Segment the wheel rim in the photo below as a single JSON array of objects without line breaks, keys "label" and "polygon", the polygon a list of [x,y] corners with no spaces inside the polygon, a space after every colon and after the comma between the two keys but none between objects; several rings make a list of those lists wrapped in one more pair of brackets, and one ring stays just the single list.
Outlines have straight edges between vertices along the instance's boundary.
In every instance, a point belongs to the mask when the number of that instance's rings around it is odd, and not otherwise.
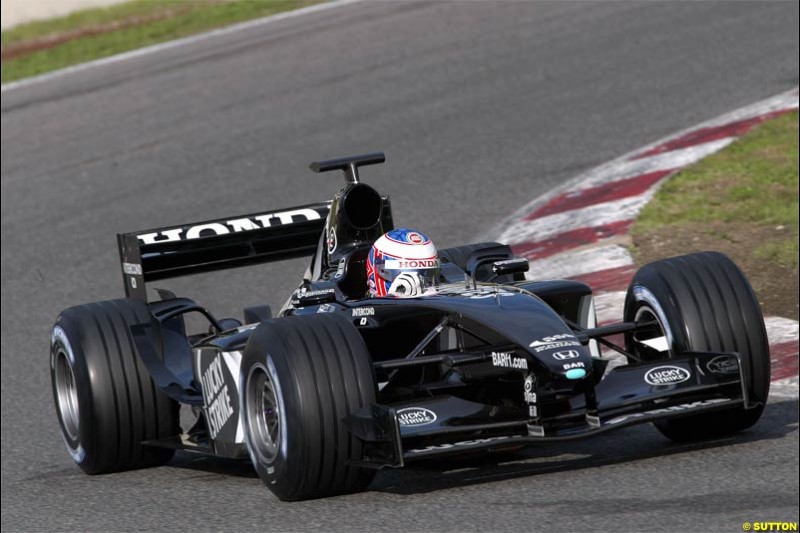
[{"label": "wheel rim", "polygon": [[263,366],[257,365],[252,368],[248,377],[246,395],[246,425],[252,450],[256,452],[263,461],[272,462],[276,456],[280,447],[282,430],[280,406],[274,384],[269,374]]},{"label": "wheel rim", "polygon": [[[655,322],[652,326],[637,330],[633,335],[634,344],[637,354],[644,360],[662,359],[666,354],[668,358],[670,353],[669,340],[671,337],[662,325],[662,323],[657,313],[647,305],[643,305],[637,309],[634,320],[637,324],[642,323]],[[663,343],[667,346],[667,350],[659,350],[648,344],[649,341],[652,344],[663,339]]]},{"label": "wheel rim", "polygon": [[79,440],[79,433],[80,415],[77,389],[74,372],[67,355],[63,349],[59,348],[56,355],[55,372],[55,378],[58,407],[64,431],[69,440],[74,442]]}]

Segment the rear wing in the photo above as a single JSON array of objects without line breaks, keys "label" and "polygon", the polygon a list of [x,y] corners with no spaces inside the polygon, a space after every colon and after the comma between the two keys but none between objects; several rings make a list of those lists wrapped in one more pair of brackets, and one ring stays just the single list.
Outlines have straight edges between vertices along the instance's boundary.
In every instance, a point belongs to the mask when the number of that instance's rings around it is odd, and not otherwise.
[{"label": "rear wing", "polygon": [[324,228],[331,201],[280,210],[205,221],[179,226],[159,228],[117,235],[126,296],[147,300],[145,283],[149,281],[302,257],[314,255]]}]

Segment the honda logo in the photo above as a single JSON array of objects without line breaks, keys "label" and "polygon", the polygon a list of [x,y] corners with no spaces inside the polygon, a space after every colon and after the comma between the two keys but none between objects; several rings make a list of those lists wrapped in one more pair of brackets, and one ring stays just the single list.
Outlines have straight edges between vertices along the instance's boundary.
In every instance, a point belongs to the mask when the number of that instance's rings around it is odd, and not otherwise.
[{"label": "honda logo", "polygon": [[558,360],[565,360],[577,358],[580,356],[579,352],[575,350],[570,350],[566,351],[561,351],[553,353],[553,357]]}]

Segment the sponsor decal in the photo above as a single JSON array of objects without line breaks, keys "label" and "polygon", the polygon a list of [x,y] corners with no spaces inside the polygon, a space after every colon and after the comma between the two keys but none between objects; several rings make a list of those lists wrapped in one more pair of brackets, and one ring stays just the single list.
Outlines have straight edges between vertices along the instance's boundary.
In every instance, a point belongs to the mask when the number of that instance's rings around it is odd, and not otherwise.
[{"label": "sponsor decal", "polygon": [[718,356],[713,358],[706,364],[706,368],[711,372],[717,374],[736,374],[739,370],[739,364],[737,359],[732,356]]},{"label": "sponsor decal", "polygon": [[352,317],[367,317],[375,315],[375,309],[372,307],[363,307],[357,308],[352,309]]},{"label": "sponsor decal", "polygon": [[537,395],[535,392],[525,391],[524,396],[525,402],[531,404],[536,404],[537,402]]},{"label": "sponsor decal", "polygon": [[529,263],[527,259],[523,258],[515,258],[511,259],[503,260],[492,263],[492,272],[497,273],[505,267],[508,266],[520,268],[524,266],[526,271],[529,267]]},{"label": "sponsor decal", "polygon": [[437,295],[448,296],[458,296],[467,297],[471,299],[481,299],[490,298],[498,296],[513,296],[515,293],[495,287],[474,287],[468,288],[461,284],[456,283],[438,286],[435,291]]},{"label": "sponsor decal", "polygon": [[437,420],[437,415],[432,411],[428,409],[420,407],[411,407],[401,409],[396,412],[398,421],[401,426],[405,427],[420,426],[430,424]]},{"label": "sponsor decal", "polygon": [[128,275],[142,275],[143,273],[141,264],[124,262],[123,261],[122,266],[123,272]]},{"label": "sponsor decal", "polygon": [[202,391],[206,408],[207,419],[211,438],[215,438],[226,423],[234,413],[229,392],[225,383],[222,366],[222,359],[221,355],[216,355],[201,376]]},{"label": "sponsor decal", "polygon": [[333,305],[326,303],[321,305],[317,308],[317,313],[330,313],[335,311],[336,307]]},{"label": "sponsor decal", "polygon": [[675,366],[660,366],[647,371],[644,377],[645,382],[655,386],[676,384],[684,382],[690,379],[691,375],[689,371],[683,368]]},{"label": "sponsor decal", "polygon": [[533,404],[537,403],[537,395],[535,392],[525,391],[524,396],[526,403]]},{"label": "sponsor decal", "polygon": [[538,415],[538,410],[537,403],[538,399],[537,394],[534,390],[534,378],[532,374],[525,377],[524,386],[524,400],[528,405],[530,418],[536,418]]},{"label": "sponsor decal", "polygon": [[544,427],[537,424],[527,423],[528,436],[539,437],[545,437],[545,432]]},{"label": "sponsor decal", "polygon": [[295,293],[296,299],[310,299],[322,296],[326,296],[335,292],[335,289],[331,288],[326,289],[312,290],[311,291],[305,290],[300,290]]},{"label": "sponsor decal", "polygon": [[406,237],[407,241],[412,244],[422,244],[426,242],[426,240],[423,236],[416,232],[409,232]]},{"label": "sponsor decal", "polygon": [[338,279],[339,278],[341,278],[344,274],[345,269],[346,265],[346,260],[347,259],[343,258],[339,261],[334,277]]},{"label": "sponsor decal", "polygon": [[138,239],[145,245],[194,239],[235,233],[291,224],[298,222],[321,219],[321,215],[316,210],[308,208],[271,213],[268,213],[224,221],[205,223],[192,226],[167,229],[156,232],[137,235]]},{"label": "sponsor decal", "polygon": [[581,346],[581,344],[574,335],[565,333],[545,337],[544,338],[532,341],[529,346],[537,353],[554,349]]},{"label": "sponsor decal", "polygon": [[495,367],[501,367],[515,369],[521,369],[528,370],[528,362],[525,358],[519,357],[513,357],[512,352],[491,352],[492,362]]},{"label": "sponsor decal", "polygon": [[424,245],[430,243],[430,239],[422,233],[408,229],[394,229],[387,233],[385,236],[389,241],[405,245]]},{"label": "sponsor decal", "polygon": [[729,401],[728,399],[716,398],[717,399],[704,400],[657,409],[645,411],[646,412],[633,413],[616,417],[605,422],[605,425],[609,425],[616,424],[637,418],[659,414],[683,412],[685,411]]},{"label": "sponsor decal", "polygon": [[527,259],[523,258],[511,258],[513,259],[508,259],[494,262],[493,265],[502,266],[508,265],[511,264],[521,264],[526,263],[529,261]]},{"label": "sponsor decal", "polygon": [[390,270],[408,269],[412,268],[419,269],[432,269],[439,268],[439,261],[436,259],[394,259],[390,260],[388,258],[385,262],[385,269]]},{"label": "sponsor decal", "polygon": [[444,450],[461,447],[466,447],[480,444],[503,441],[512,437],[508,436],[498,436],[496,437],[490,437],[464,441],[428,446],[424,448],[412,449],[408,450],[408,453],[421,453],[429,451]]},{"label": "sponsor decal", "polygon": [[563,364],[562,367],[564,370],[568,370],[578,368],[585,368],[585,364],[582,362],[573,362],[571,363]]},{"label": "sponsor decal", "polygon": [[553,353],[552,356],[556,359],[561,361],[571,359],[578,358],[580,354],[575,350],[569,350],[565,351],[561,351]]},{"label": "sponsor decal", "polygon": [[333,254],[337,247],[337,239],[335,227],[331,227],[328,231],[328,235],[326,243],[327,245],[327,250],[329,254]]}]

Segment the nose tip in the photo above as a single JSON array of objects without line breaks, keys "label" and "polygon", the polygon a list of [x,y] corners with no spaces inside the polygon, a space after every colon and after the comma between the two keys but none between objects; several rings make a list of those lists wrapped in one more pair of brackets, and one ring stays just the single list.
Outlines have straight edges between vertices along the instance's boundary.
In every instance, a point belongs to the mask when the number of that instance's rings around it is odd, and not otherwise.
[{"label": "nose tip", "polygon": [[567,371],[565,375],[566,375],[567,379],[574,380],[580,379],[586,376],[586,370],[578,368],[576,369],[571,369]]}]

